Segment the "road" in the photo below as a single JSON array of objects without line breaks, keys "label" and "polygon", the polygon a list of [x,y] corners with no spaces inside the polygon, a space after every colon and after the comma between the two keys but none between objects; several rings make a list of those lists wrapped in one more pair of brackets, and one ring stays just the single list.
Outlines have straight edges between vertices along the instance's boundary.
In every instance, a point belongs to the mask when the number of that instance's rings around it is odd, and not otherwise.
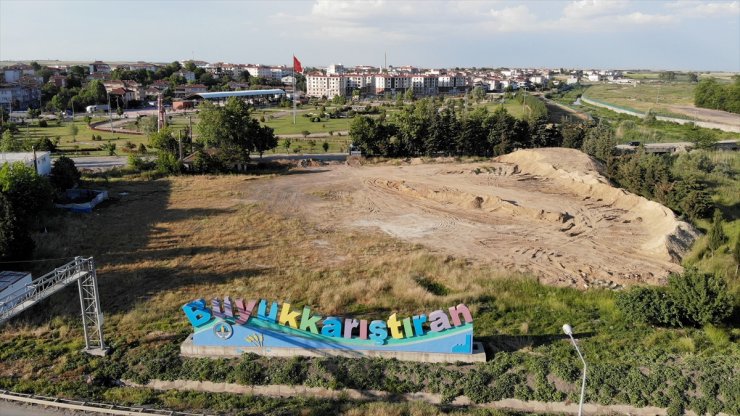
[{"label": "road", "polygon": [[80,169],[107,170],[117,167],[125,166],[127,163],[127,156],[92,156],[90,157],[76,157],[72,158],[79,170]]},{"label": "road", "polygon": [[[128,161],[127,156],[92,156],[88,157],[77,157],[71,158],[79,169],[104,170],[108,170],[117,167],[122,167],[126,165]],[[344,161],[347,157],[347,153],[334,153],[306,154],[283,153],[279,154],[265,154],[262,159],[267,161],[284,159],[291,160],[310,159],[324,161]],[[258,155],[252,155],[252,161],[259,161]]]},{"label": "road", "polygon": [[77,412],[69,410],[65,410],[46,408],[38,406],[22,405],[6,401],[0,400],[0,415],[5,416],[75,416],[90,415],[93,413],[87,413]]}]

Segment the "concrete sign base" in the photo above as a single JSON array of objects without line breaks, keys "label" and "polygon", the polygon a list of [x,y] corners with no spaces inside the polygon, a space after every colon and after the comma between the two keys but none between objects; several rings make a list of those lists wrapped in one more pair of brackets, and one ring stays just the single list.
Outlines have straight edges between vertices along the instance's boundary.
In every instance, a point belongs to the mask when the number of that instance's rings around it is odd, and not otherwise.
[{"label": "concrete sign base", "polygon": [[192,333],[181,345],[181,355],[187,357],[202,357],[223,358],[238,357],[245,353],[253,353],[264,356],[277,357],[291,357],[295,356],[316,357],[343,357],[350,358],[373,357],[390,359],[395,358],[402,361],[409,361],[433,363],[451,363],[458,362],[473,363],[486,361],[486,357],[482,342],[473,342],[472,354],[443,353],[433,352],[393,351],[333,349],[320,349],[281,347],[237,346],[198,346],[193,343]]}]

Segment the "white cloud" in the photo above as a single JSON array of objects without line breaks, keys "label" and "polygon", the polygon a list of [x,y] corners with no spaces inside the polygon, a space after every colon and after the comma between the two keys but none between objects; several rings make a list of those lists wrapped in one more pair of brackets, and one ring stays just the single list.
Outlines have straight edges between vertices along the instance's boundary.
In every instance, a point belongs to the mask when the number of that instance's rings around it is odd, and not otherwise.
[{"label": "white cloud", "polygon": [[683,1],[678,1],[666,4],[666,7],[674,10],[679,14],[688,18],[705,17],[740,15],[740,2],[736,1],[728,2],[714,2],[692,1],[685,0]]},{"label": "white cloud", "polygon": [[544,3],[539,1],[515,2],[510,0],[440,1],[376,0],[367,1],[359,0],[344,1],[330,0],[316,0],[307,14],[290,16],[286,14],[273,16],[275,23],[291,22],[299,26],[307,38],[323,40],[333,40],[371,43],[381,38],[385,41],[433,40],[451,33],[475,36],[499,33],[535,33],[550,34],[554,32],[605,32],[660,25],[671,25],[690,19],[740,13],[740,1],[722,2],[680,1],[672,3],[642,2],[626,0],[578,0],[556,3]]}]

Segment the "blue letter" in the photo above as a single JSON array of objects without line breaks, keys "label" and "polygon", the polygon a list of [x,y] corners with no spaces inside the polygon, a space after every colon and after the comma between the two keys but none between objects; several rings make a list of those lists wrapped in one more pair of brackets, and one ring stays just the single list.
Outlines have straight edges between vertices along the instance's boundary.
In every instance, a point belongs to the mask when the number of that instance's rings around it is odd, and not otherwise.
[{"label": "blue letter", "polygon": [[385,322],[380,320],[375,320],[370,323],[370,334],[369,338],[374,341],[376,344],[380,345],[384,344],[388,336],[387,327]]},{"label": "blue letter", "polygon": [[338,318],[333,317],[329,317],[324,320],[322,329],[321,330],[321,334],[326,336],[333,337],[341,337],[341,333],[342,321]]},{"label": "blue letter", "polygon": [[183,306],[182,308],[186,315],[189,320],[194,327],[198,327],[210,321],[212,317],[211,312],[206,308],[206,304],[203,299],[199,299],[189,303]]}]

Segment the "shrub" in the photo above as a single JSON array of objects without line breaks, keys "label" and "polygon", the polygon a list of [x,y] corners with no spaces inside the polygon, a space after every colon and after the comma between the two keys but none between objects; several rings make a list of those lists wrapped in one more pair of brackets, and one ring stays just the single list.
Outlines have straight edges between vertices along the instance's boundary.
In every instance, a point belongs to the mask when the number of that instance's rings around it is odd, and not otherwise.
[{"label": "shrub", "polygon": [[680,316],[680,312],[674,301],[666,290],[661,288],[641,287],[636,287],[631,290],[623,292],[618,295],[616,303],[618,308],[626,315],[635,321],[651,324],[666,326],[677,326],[681,324]]},{"label": "shrub", "polygon": [[158,169],[161,173],[170,174],[176,174],[182,172],[182,163],[178,160],[176,156],[170,153],[166,152],[160,152],[157,159],[156,165]]},{"label": "shrub", "polygon": [[637,287],[618,295],[617,306],[621,311],[634,320],[651,324],[663,326],[679,326],[683,325],[700,326],[708,324],[721,322],[732,314],[733,304],[732,296],[728,292],[726,283],[721,277],[702,273],[690,268],[682,275],[670,275],[668,288],[659,288]]},{"label": "shrub", "polygon": [[67,157],[63,156],[55,161],[51,170],[50,182],[57,192],[62,192],[75,186],[79,180],[81,175],[73,160]]},{"label": "shrub", "polygon": [[44,128],[48,127],[48,123],[47,121],[42,119],[43,120],[39,120],[38,125],[39,127]]},{"label": "shrub", "polygon": [[681,310],[681,320],[685,323],[697,326],[721,322],[732,314],[732,297],[729,293],[725,280],[718,276],[701,273],[692,268],[687,270],[682,276],[672,274],[669,278],[669,289],[674,300]]}]

